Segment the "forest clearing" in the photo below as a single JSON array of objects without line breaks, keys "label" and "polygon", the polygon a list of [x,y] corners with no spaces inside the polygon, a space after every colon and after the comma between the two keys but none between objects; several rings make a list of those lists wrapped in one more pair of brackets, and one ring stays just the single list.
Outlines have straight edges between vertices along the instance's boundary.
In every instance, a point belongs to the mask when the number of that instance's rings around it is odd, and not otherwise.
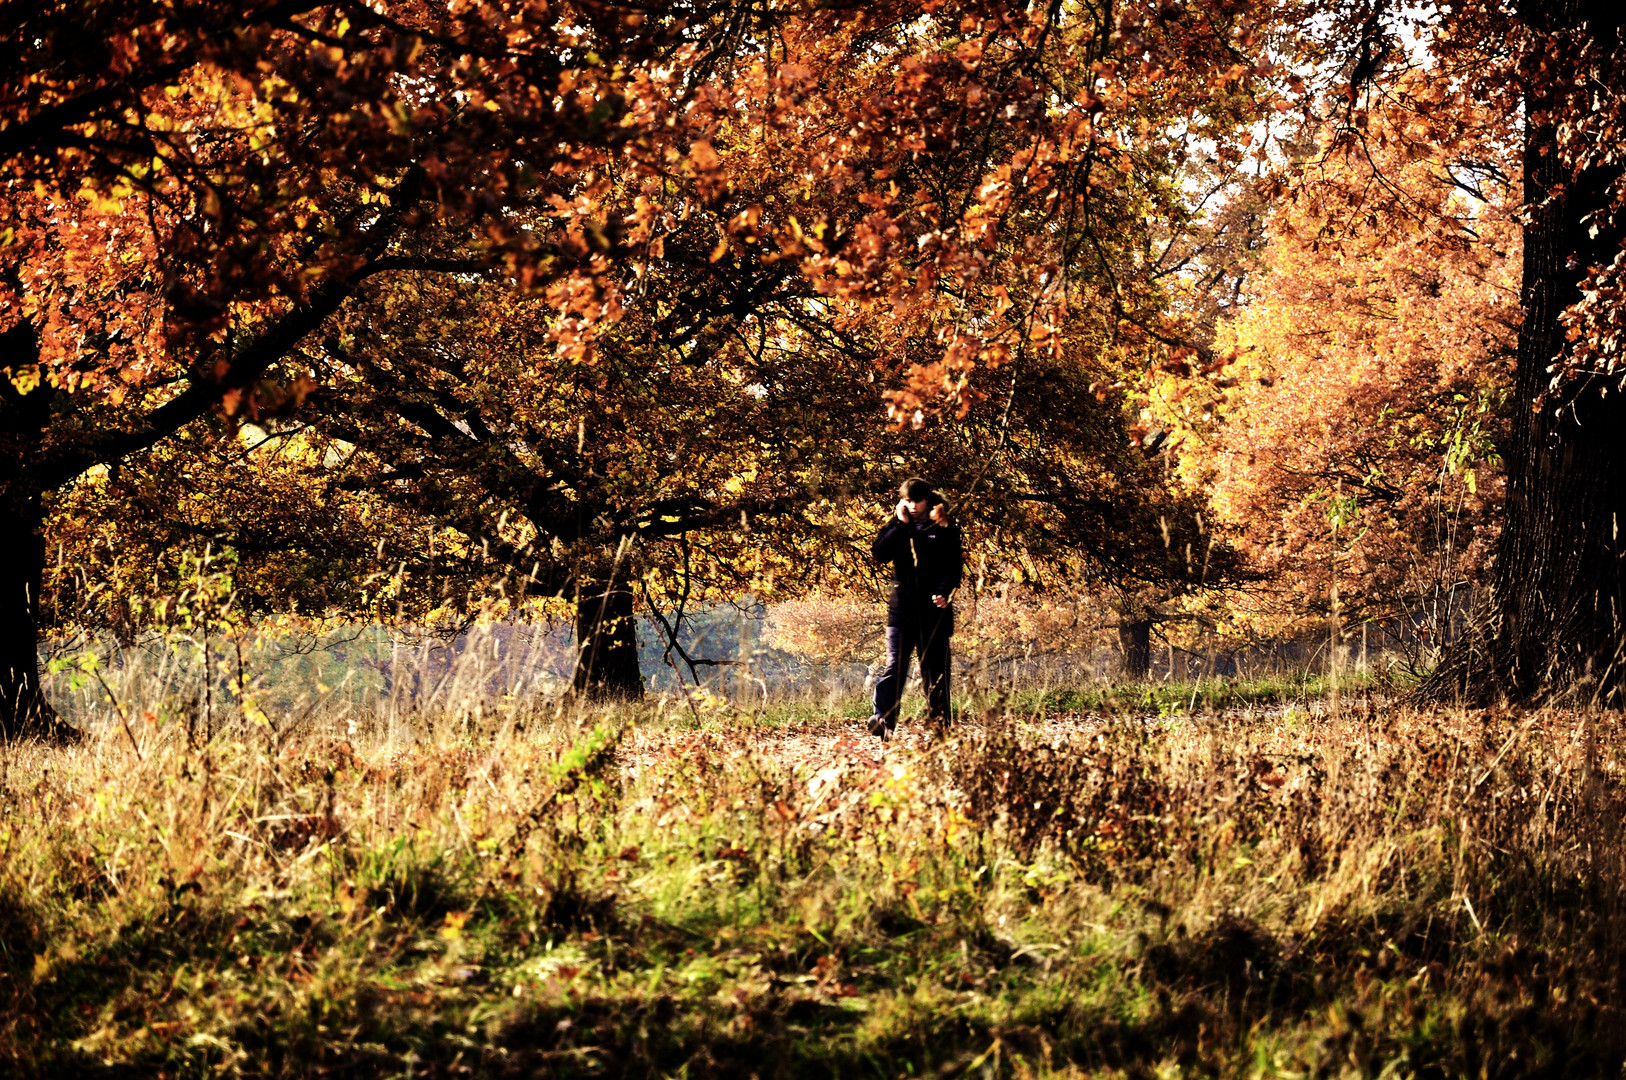
[{"label": "forest clearing", "polygon": [[0,0],[0,1075],[144,1077],[1620,1077],[1626,1069],[1626,625],[1626,6],[1601,0],[675,0]]}]

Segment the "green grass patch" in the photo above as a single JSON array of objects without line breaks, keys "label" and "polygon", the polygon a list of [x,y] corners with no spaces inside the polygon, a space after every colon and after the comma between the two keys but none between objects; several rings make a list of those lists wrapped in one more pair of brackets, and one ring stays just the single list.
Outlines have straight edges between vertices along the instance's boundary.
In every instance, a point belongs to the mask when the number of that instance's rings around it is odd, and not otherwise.
[{"label": "green grass patch", "polygon": [[1358,694],[1379,687],[1376,679],[1368,675],[1344,674],[1335,681],[1324,674],[1300,673],[1244,678],[1222,677],[1172,682],[1117,682],[1049,689],[1024,689],[995,697],[1001,707],[1011,713],[1037,715],[1088,714],[1173,716],[1295,704],[1302,706],[1327,699],[1335,689],[1342,694]]}]

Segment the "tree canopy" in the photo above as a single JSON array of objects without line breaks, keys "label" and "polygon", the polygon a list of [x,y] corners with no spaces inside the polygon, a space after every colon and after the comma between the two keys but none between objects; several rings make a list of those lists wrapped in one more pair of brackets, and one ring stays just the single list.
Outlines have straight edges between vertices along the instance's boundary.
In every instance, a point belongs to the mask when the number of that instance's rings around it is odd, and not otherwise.
[{"label": "tree canopy", "polygon": [[[1611,668],[1614,598],[1612,450],[1593,443],[1616,371],[1618,19],[1587,3],[1391,10],[1382,4],[847,4],[398,3],[177,3],[14,7],[0,25],[0,204],[4,205],[0,511],[28,550],[0,582],[5,732],[44,717],[34,649],[45,618],[124,622],[161,558],[201,544],[231,548],[258,608],[418,619],[573,603],[584,657],[580,690],[637,694],[633,604],[681,609],[692,598],[861,589],[872,579],[862,542],[900,474],[929,472],[958,504],[985,573],[1100,584],[1134,630],[1186,600],[1251,582],[1233,610],[1274,617],[1404,610],[1431,581],[1492,575],[1477,651],[1448,665],[1459,686],[1518,693]],[[1537,564],[1569,584],[1530,585]]]}]

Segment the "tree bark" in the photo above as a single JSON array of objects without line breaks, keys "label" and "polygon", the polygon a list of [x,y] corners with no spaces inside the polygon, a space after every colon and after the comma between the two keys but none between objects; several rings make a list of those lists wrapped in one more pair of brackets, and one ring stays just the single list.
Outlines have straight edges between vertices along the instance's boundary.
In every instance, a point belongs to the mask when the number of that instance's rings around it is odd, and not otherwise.
[{"label": "tree bark", "polygon": [[38,636],[40,621],[40,596],[45,560],[43,522],[38,497],[20,498],[9,492],[10,497],[0,497],[0,535],[9,538],[7,555],[0,561],[0,740],[7,741],[30,735],[61,738],[69,732],[58,720],[43,693],[39,668]]},{"label": "tree bark", "polygon": [[639,700],[645,691],[640,669],[633,592],[629,586],[614,582],[583,587],[577,602],[576,627],[578,656],[572,686],[577,694],[596,699]]},{"label": "tree bark", "polygon": [[[1524,316],[1518,344],[1512,437],[1505,456],[1508,478],[1505,519],[1487,599],[1421,692],[1436,700],[1528,702],[1555,693],[1605,701],[1618,696],[1623,685],[1622,618],[1626,615],[1621,530],[1626,524],[1626,398],[1585,378],[1533,409],[1551,379],[1549,368],[1565,347],[1559,315],[1580,298],[1579,284],[1589,264],[1612,261],[1623,239],[1618,228],[1593,229],[1588,215],[1605,207],[1614,173],[1595,169],[1576,174],[1561,161],[1555,143],[1553,104],[1538,86],[1527,88],[1524,163],[1525,200],[1530,209],[1524,231],[1522,302]],[[1540,29],[1574,27],[1590,13],[1580,0],[1558,3],[1526,3],[1520,16]]]},{"label": "tree bark", "polygon": [[1122,673],[1126,678],[1143,681],[1149,678],[1151,665],[1151,636],[1152,622],[1149,618],[1142,617],[1134,619],[1127,619],[1119,624],[1118,631],[1119,646],[1122,653]]},{"label": "tree bark", "polygon": [[0,335],[0,540],[5,546],[0,561],[0,742],[33,735],[61,741],[74,738],[77,732],[59,721],[43,695],[38,652],[45,545],[40,487],[31,473],[58,394],[49,384],[40,383],[25,392],[12,383],[10,376],[39,361],[39,338],[28,319],[21,319]]}]

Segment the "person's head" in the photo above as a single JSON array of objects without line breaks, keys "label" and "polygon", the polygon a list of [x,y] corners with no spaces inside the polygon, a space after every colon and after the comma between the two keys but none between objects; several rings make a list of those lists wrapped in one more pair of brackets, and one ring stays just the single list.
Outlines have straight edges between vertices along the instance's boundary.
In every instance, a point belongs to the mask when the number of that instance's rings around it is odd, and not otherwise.
[{"label": "person's head", "polygon": [[942,502],[941,498],[925,480],[917,477],[912,477],[902,483],[899,490],[901,498],[908,503],[911,517],[918,521],[926,521],[933,505]]}]

